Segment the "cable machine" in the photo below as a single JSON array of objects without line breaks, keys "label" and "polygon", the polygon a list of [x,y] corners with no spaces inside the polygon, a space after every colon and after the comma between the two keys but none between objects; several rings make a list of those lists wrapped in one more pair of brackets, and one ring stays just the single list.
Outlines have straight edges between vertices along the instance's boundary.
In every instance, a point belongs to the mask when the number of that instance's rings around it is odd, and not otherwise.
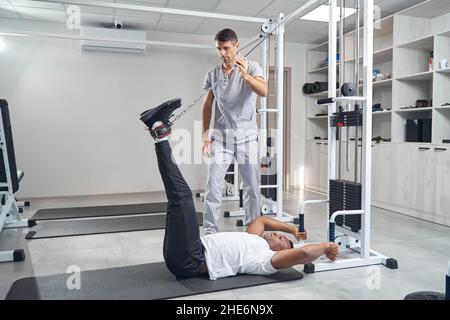
[{"label": "cable machine", "polygon": [[[329,48],[328,55],[329,63],[328,78],[329,98],[318,100],[317,105],[328,105],[328,135],[329,139],[328,150],[328,199],[305,201],[301,207],[299,217],[299,231],[305,231],[304,209],[307,204],[327,203],[328,211],[327,218],[328,232],[327,237],[329,242],[337,242],[342,252],[356,253],[359,257],[350,259],[339,259],[334,262],[320,263],[315,264],[311,263],[304,266],[304,273],[310,273],[347,268],[382,264],[391,269],[398,269],[397,261],[370,249],[371,232],[371,164],[372,116],[372,91],[374,7],[373,0],[364,0],[363,76],[362,85],[364,94],[360,96],[359,69],[359,56],[360,36],[359,15],[360,11],[359,0],[356,0],[355,47],[355,60],[353,82],[345,84],[345,49],[343,9],[345,0],[341,0],[340,43],[340,96],[336,97],[335,89],[337,69],[336,55],[337,51],[337,0],[329,0],[330,9],[329,14]],[[355,172],[353,181],[341,179],[342,143],[344,127],[347,131],[346,140],[346,165],[348,169],[348,158],[350,133],[352,128],[355,135]],[[358,154],[360,150],[361,156],[361,174],[358,178]],[[359,128],[362,132],[362,143],[359,147]]]}]

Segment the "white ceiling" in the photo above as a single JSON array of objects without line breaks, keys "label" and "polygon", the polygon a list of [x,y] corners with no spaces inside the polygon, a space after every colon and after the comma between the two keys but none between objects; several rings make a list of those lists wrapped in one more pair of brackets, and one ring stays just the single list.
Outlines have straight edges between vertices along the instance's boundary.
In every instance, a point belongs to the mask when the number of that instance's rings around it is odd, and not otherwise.
[{"label": "white ceiling", "polygon": [[[260,26],[256,23],[246,23],[235,21],[211,19],[187,16],[162,14],[131,10],[104,8],[89,6],[81,6],[81,24],[88,26],[112,26],[115,19],[120,19],[123,23],[125,28],[154,31],[184,33],[213,36],[219,30],[226,27],[234,29],[242,38],[250,38],[257,34]],[[308,0],[157,0],[140,0],[136,1],[116,0],[101,0],[105,2],[132,4],[212,12],[268,18],[276,16],[280,12],[287,14],[304,4]],[[20,0],[0,0],[0,18],[50,22],[65,24],[67,19],[66,5],[61,3]],[[327,23],[297,20],[288,27],[286,37],[288,41],[308,43],[319,43],[327,39]],[[424,0],[375,0],[375,4],[380,6],[383,17],[423,1]],[[353,4],[355,0],[347,0],[347,3]]]}]

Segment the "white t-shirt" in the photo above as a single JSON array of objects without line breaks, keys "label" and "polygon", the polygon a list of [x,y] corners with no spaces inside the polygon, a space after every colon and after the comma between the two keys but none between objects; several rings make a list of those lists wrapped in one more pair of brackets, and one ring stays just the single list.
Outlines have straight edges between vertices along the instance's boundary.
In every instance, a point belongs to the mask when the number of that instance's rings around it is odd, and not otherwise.
[{"label": "white t-shirt", "polygon": [[243,232],[221,232],[219,233],[209,234],[200,238],[205,248],[205,256],[210,279],[213,280],[238,274],[245,274],[268,275],[278,271],[271,265],[271,258],[276,252],[271,250],[266,240],[259,236]]}]

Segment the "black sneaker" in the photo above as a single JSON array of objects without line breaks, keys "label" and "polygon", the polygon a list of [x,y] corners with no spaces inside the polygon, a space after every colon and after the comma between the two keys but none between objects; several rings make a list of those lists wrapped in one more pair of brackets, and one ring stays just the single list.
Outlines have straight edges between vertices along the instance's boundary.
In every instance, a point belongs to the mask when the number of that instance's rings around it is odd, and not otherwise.
[{"label": "black sneaker", "polygon": [[176,98],[167,101],[154,108],[145,111],[140,115],[140,119],[150,130],[154,123],[158,121],[162,122],[167,123],[174,110],[181,107],[181,98]]}]

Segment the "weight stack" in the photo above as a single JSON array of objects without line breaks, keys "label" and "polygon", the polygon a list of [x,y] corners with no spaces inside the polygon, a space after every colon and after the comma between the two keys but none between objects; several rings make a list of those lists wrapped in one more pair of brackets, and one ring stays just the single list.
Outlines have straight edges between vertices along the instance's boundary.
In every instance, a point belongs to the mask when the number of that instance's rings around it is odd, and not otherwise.
[{"label": "weight stack", "polygon": [[[350,210],[361,210],[361,201],[362,187],[360,183],[342,180],[330,180],[330,191],[329,214],[329,218],[335,211]],[[345,226],[349,228],[354,232],[360,231],[361,227],[361,215],[345,215],[341,216],[338,216],[335,221],[338,226]]]},{"label": "weight stack", "polygon": [[[267,185],[276,185],[277,183],[276,166],[276,158],[272,157],[270,157],[270,161],[267,161],[271,164],[270,165],[266,167],[261,167],[260,172],[261,176],[261,180],[260,183],[262,186]],[[272,188],[266,189],[262,188],[264,189],[261,189],[261,194],[267,198],[274,200],[272,201],[277,201],[277,190],[276,188]],[[272,145],[271,144],[271,140],[272,139],[268,138],[268,144]]]},{"label": "weight stack", "polygon": [[[229,183],[234,185],[234,176],[235,175],[227,174],[225,176],[225,181]],[[234,164],[230,164],[229,169],[228,167],[227,173],[234,172]]]},{"label": "weight stack", "polygon": [[[262,174],[261,177],[261,185],[276,185],[277,183],[277,178],[276,174],[270,175],[266,175]],[[275,188],[270,188],[266,189],[261,189],[261,194],[265,196],[265,197],[274,200],[272,201],[277,201],[277,189]]]},{"label": "weight stack", "polygon": [[333,127],[349,127],[362,126],[363,119],[362,117],[362,113],[359,111],[345,111],[334,113],[330,119],[330,126]]}]

